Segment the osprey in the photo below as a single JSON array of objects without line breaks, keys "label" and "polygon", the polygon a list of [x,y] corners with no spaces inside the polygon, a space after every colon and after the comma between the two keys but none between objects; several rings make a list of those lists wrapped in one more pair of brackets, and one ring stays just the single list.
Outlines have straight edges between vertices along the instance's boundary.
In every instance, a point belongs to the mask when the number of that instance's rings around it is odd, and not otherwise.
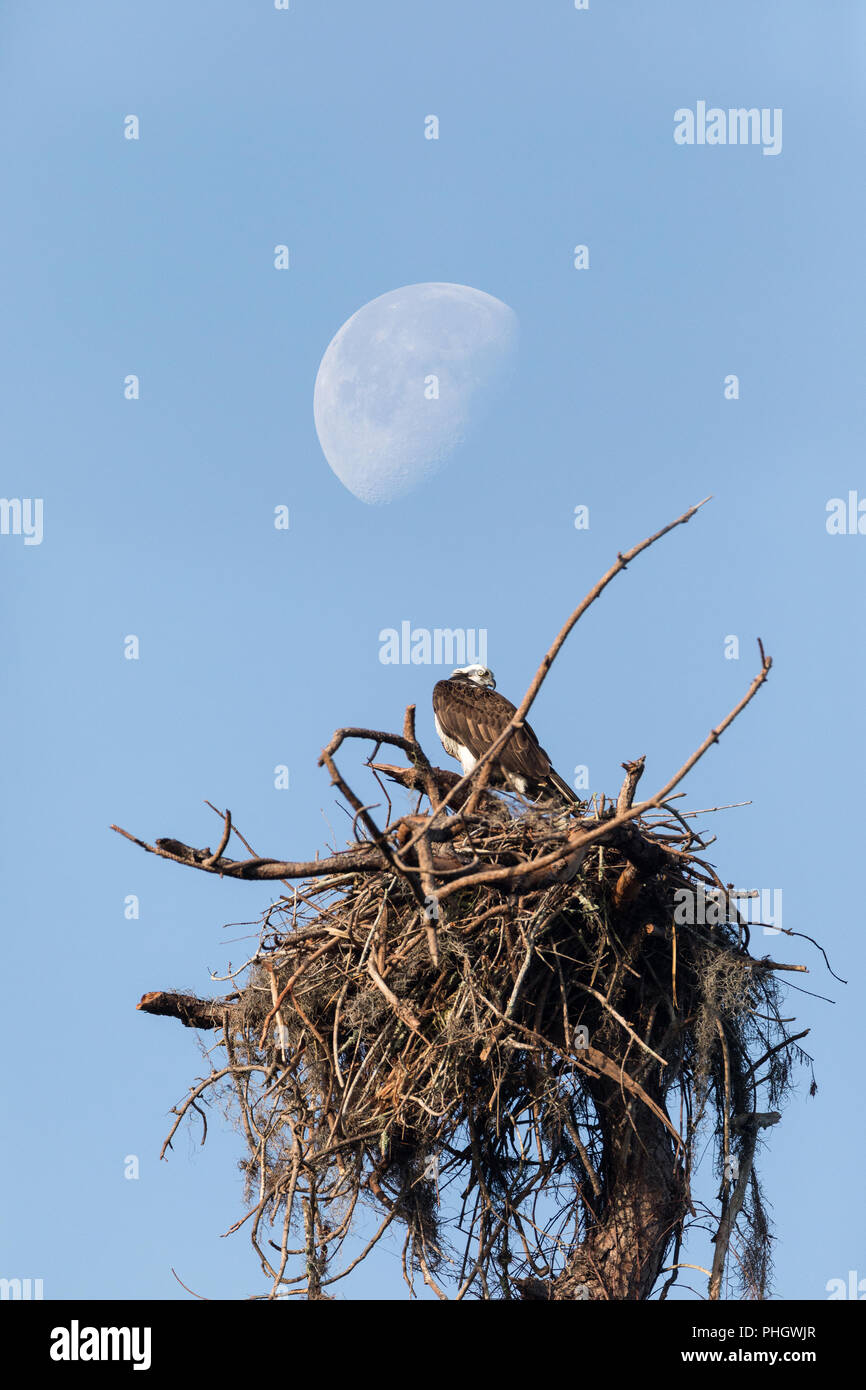
[{"label": "osprey", "polygon": [[[515,706],[496,691],[492,672],[479,664],[453,670],[450,678],[436,682],[433,693],[433,705],[436,730],[447,753],[459,760],[464,774],[471,772],[479,759],[503,731],[515,712]],[[574,805],[579,800],[566,782],[557,774],[529,724],[524,723],[522,728],[517,728],[492,764],[489,785],[508,788],[534,800],[546,793],[558,794]]]}]

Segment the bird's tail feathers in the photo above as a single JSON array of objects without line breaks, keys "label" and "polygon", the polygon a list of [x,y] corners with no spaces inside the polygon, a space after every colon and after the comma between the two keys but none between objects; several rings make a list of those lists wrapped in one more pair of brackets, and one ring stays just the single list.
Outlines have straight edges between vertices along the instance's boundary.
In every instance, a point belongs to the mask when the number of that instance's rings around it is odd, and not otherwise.
[{"label": "bird's tail feathers", "polygon": [[551,768],[548,780],[551,786],[555,788],[570,804],[575,805],[579,804],[579,799],[570,786],[566,783],[562,777]]}]

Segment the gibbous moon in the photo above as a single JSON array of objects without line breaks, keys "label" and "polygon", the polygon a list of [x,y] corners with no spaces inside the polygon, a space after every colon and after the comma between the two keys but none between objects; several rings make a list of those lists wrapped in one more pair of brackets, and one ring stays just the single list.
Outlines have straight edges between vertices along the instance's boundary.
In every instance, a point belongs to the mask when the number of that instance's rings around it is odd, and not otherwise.
[{"label": "gibbous moon", "polygon": [[361,500],[370,504],[390,502],[406,494],[443,465],[484,413],[512,367],[516,353],[518,318],[500,299],[468,286],[446,283],[421,283],[394,290],[367,303],[343,324],[323,354],[314,389],[314,417],[319,440],[328,463],[345,487]]}]

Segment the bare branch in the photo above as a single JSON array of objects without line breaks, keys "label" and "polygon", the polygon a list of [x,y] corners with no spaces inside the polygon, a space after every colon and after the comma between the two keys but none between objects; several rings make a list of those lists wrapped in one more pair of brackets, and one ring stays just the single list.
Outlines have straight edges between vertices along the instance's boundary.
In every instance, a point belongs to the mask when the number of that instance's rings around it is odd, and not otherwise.
[{"label": "bare branch", "polygon": [[286,878],[306,878],[351,872],[380,872],[386,863],[376,845],[363,845],[350,850],[340,851],[327,858],[310,861],[286,861],[268,858],[254,858],[243,861],[214,858],[209,849],[197,849],[173,839],[161,839],[152,845],[134,836],[117,825],[111,825],[111,829],[146,851],[173,862],[222,876],[255,881],[267,881]]},{"label": "bare branch", "polygon": [[714,1301],[719,1299],[722,1278],[729,1245],[737,1217],[742,1207],[753,1166],[754,1156],[759,1130],[774,1125],[781,1120],[779,1111],[738,1116],[733,1125],[745,1133],[745,1139],[742,1152],[739,1158],[739,1171],[736,1186],[724,1210],[715,1239],[715,1250],[709,1286],[709,1298]]}]

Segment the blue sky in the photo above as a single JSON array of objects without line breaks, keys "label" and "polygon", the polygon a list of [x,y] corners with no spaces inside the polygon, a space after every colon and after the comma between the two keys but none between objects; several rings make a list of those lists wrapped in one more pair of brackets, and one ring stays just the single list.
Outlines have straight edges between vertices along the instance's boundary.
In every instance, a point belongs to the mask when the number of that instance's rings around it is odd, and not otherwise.
[{"label": "blue sky", "polygon": [[[406,702],[418,703],[420,736],[435,753],[429,693],[442,668],[381,664],[379,631],[394,626],[484,628],[500,690],[517,700],[562,621],[617,554],[711,492],[712,503],[623,574],[570,638],[533,711],[533,723],[561,772],[585,763],[593,791],[616,791],[623,759],[647,754],[647,784],[661,785],[748,686],[761,636],[775,663],[767,688],[686,782],[691,807],[751,800],[716,817],[714,859],[725,881],[783,890],[785,926],[819,938],[847,987],[834,982],[807,941],[768,937],[765,952],[811,968],[791,1003],[816,1064],[817,1098],[803,1084],[762,1155],[776,1232],[776,1295],[821,1300],[828,1280],[866,1272],[860,1193],[863,1134],[859,998],[864,956],[859,894],[864,537],[827,535],[826,502],[866,487],[863,465],[863,9],[855,3],[609,3],[440,0],[436,6],[296,0],[282,13],[267,1],[5,4],[0,13],[0,156],[6,213],[0,225],[2,496],[44,499],[43,543],[0,534],[2,626],[5,1192],[0,1276],[43,1278],[46,1297],[186,1297],[170,1272],[207,1297],[243,1297],[263,1290],[245,1235],[219,1238],[242,1210],[239,1138],[215,1116],[207,1146],[183,1130],[167,1163],[156,1162],[171,1108],[203,1065],[192,1032],[134,1011],[142,992],[163,987],[216,992],[207,975],[249,955],[251,922],[270,898],[262,886],[221,882],[147,857],[107,829],[215,844],[219,826],[203,799],[225,806],[259,852],[302,858],[344,839],[349,825],[315,759],[339,724],[399,728]],[[323,459],[312,419],[313,384],[323,351],[344,320],[378,294],[426,280],[470,285],[504,300],[520,318],[520,362],[501,406],[438,477],[393,506],[367,507],[343,488]],[[783,149],[675,144],[674,111],[698,103],[783,110]],[[397,1256],[385,1251],[340,1291],[342,1296],[402,1298]],[[573,269],[574,245],[590,247],[590,269]],[[274,269],[275,245],[290,246],[291,269]],[[140,376],[140,400],[123,398],[127,374]],[[123,138],[127,114],[139,115],[140,140]],[[440,139],[424,140],[427,114],[439,115]],[[290,789],[274,789],[276,765],[290,767]],[[128,1154],[140,1157],[140,1179],[123,1179]],[[290,507],[289,531],[273,527],[277,505]],[[126,895],[139,896],[139,920],[124,919]],[[139,638],[139,660],[123,658],[128,634]],[[740,637],[740,660],[724,658],[730,634]],[[739,377],[739,400],[725,399],[724,379]],[[589,506],[589,530],[572,524],[579,504]]]}]

